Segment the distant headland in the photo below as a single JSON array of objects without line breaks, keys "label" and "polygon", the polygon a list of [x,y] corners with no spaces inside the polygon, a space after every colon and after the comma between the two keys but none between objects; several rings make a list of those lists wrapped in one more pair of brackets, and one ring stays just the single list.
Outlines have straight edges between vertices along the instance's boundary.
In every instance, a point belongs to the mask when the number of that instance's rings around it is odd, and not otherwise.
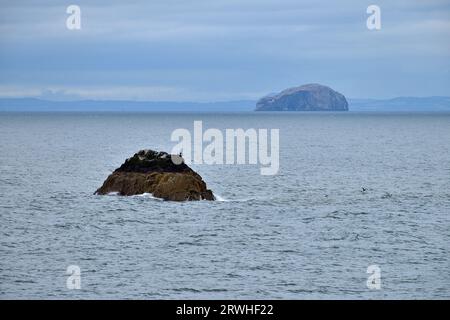
[{"label": "distant headland", "polygon": [[[37,98],[0,98],[0,112],[165,112],[206,112],[204,113],[228,112],[232,113],[239,112],[251,112],[255,110],[256,100],[244,100],[212,102],[195,102],[187,101],[183,102],[167,101],[144,101],[122,100],[85,100],[63,101],[46,100]],[[398,97],[390,99],[357,99],[347,98],[348,106],[348,111],[360,112],[450,112],[450,97],[446,96],[431,96],[429,97]],[[278,94],[267,96],[274,98]]]}]

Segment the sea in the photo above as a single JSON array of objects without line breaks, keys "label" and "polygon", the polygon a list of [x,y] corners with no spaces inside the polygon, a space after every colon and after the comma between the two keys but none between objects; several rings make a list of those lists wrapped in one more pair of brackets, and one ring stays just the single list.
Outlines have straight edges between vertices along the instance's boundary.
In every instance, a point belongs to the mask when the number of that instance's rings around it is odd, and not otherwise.
[{"label": "sea", "polygon": [[[3,113],[0,120],[0,299],[419,299],[450,299],[450,113],[286,112],[258,113]],[[170,202],[154,198],[150,194],[127,197],[116,195],[93,195],[109,174],[137,151],[147,149],[170,152],[175,143],[171,139],[172,131],[181,128],[193,130],[194,121],[202,121],[204,129],[279,129],[279,172],[275,175],[262,175],[258,164],[191,164],[216,195],[216,201]]]}]

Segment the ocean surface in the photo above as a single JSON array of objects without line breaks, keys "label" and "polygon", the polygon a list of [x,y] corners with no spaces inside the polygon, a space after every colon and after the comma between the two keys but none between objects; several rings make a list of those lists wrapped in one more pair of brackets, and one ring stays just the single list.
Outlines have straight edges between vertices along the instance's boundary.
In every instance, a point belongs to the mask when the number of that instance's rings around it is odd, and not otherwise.
[{"label": "ocean surface", "polygon": [[[260,113],[216,114],[188,113],[183,114],[67,113],[0,113],[0,298],[92,299],[97,298],[178,299],[363,299],[450,298],[450,113],[349,113]],[[148,195],[128,197],[92,195],[109,174],[137,151],[146,148],[168,151],[176,144],[169,139],[173,130],[179,128],[193,129],[193,120],[202,120],[204,128],[280,128],[280,170],[276,176],[262,176],[259,165],[192,165],[220,200],[180,203],[157,200]],[[67,267],[77,265],[81,271],[81,290],[67,288]],[[369,289],[367,269],[371,264],[380,267],[381,289]]]}]

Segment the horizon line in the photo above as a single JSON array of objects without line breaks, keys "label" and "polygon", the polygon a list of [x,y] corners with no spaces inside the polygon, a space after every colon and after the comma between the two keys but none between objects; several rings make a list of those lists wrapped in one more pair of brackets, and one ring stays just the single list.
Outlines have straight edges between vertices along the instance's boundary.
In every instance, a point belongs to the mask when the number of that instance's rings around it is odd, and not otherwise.
[{"label": "horizon line", "polygon": [[[0,100],[34,100],[46,102],[57,103],[82,102],[121,102],[144,103],[188,103],[203,104],[220,103],[243,102],[256,102],[261,98],[251,99],[241,99],[219,100],[198,101],[190,100],[144,100],[122,99],[91,99],[87,98],[73,99],[64,100],[58,99],[59,100],[50,99],[39,97],[32,96],[14,97],[4,97],[0,96]],[[400,98],[405,99],[412,98],[416,99],[437,98],[444,98],[450,99],[450,96],[442,95],[418,96],[405,96],[396,96],[388,98],[381,98],[359,97],[344,97],[348,100],[364,100],[381,101],[398,99]]]}]

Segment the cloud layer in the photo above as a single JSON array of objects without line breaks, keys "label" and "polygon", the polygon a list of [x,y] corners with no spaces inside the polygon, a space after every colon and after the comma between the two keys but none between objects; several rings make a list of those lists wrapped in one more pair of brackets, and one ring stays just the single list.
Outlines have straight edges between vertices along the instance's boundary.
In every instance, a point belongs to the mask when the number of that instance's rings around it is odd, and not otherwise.
[{"label": "cloud layer", "polygon": [[[227,100],[253,98],[288,87],[313,82],[327,84],[350,97],[367,97],[382,98],[403,95],[421,96],[428,95],[449,95],[450,75],[450,6],[448,1],[377,1],[382,13],[382,30],[369,32],[366,27],[366,9],[373,1],[357,1],[239,0],[189,1],[167,0],[137,1],[71,1],[38,1],[2,1],[0,15],[0,96],[44,96],[50,92],[57,96],[106,99],[173,100]],[[82,29],[78,31],[66,30],[66,7],[71,4],[80,5],[82,14]]]}]

